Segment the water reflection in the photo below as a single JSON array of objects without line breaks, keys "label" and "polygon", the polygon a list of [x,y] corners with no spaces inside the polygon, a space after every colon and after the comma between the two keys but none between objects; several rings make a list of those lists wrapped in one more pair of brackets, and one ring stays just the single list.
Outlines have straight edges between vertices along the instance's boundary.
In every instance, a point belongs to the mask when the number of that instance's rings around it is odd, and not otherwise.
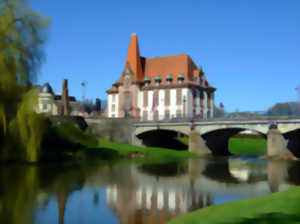
[{"label": "water reflection", "polygon": [[[146,180],[146,184],[138,184],[134,185],[130,188],[125,188],[119,185],[111,185],[106,188],[106,198],[107,204],[112,210],[116,212],[122,224],[143,223],[165,223],[172,218],[178,215],[186,213],[202,207],[211,205],[213,201],[212,195],[210,193],[206,193],[195,191],[193,182],[190,183],[190,186],[182,186],[178,187],[165,182],[165,181],[158,179]],[[152,183],[147,183],[149,181]]]},{"label": "water reflection", "polygon": [[195,159],[179,164],[174,163],[165,165],[139,165],[131,164],[127,165],[97,164],[73,164],[66,166],[58,165],[36,166],[18,166],[14,165],[0,166],[0,223],[102,223],[120,223],[124,224],[149,223],[165,223],[174,217],[203,207],[228,201],[261,195],[287,189],[292,186],[300,184],[299,162],[274,161],[266,161],[252,157],[227,158]]}]

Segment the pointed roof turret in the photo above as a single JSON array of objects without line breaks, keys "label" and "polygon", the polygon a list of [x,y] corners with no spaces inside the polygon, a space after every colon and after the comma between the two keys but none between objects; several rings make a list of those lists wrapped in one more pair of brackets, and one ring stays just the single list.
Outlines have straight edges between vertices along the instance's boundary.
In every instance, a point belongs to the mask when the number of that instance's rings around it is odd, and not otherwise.
[{"label": "pointed roof turret", "polygon": [[128,67],[129,65],[130,67],[129,71],[130,70],[132,71],[134,76],[133,79],[135,81],[143,81],[144,79],[144,75],[143,73],[141,60],[138,43],[137,36],[135,33],[131,35],[130,45],[129,46],[126,60],[124,69],[124,73]]}]

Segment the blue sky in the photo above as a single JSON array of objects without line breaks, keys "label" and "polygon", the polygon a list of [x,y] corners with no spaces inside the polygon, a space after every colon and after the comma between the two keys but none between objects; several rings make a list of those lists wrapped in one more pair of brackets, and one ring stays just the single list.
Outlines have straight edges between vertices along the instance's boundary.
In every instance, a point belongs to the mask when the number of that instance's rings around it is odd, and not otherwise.
[{"label": "blue sky", "polygon": [[217,106],[222,101],[227,111],[234,111],[235,109],[257,111],[264,110],[278,102],[293,101],[297,100],[296,86],[300,84],[300,0],[168,0],[136,1],[69,0],[59,1],[29,0],[31,7],[46,16],[51,16],[51,22],[47,44],[45,45],[46,60],[41,69],[39,83],[49,82],[56,92],[61,92],[62,79],[69,78],[69,93],[81,100],[82,88],[80,84],[84,79],[88,82],[87,91],[87,98],[94,99],[98,97],[105,100],[107,96],[105,92],[121,74],[126,56],[131,33],[137,33],[139,41],[141,56],[151,57],[185,53],[189,54],[197,65],[202,65],[206,74],[208,81],[217,88],[215,98]]}]

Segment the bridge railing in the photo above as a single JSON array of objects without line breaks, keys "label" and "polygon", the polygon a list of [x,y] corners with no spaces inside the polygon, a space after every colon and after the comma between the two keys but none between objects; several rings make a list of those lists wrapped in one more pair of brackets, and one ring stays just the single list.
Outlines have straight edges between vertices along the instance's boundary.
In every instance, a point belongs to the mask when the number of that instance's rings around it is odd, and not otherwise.
[{"label": "bridge railing", "polygon": [[[197,114],[194,118],[195,121],[212,121],[221,120],[219,121],[226,120],[271,120],[269,121],[276,120],[283,120],[300,119],[300,114],[298,115],[270,115],[259,113],[248,113],[245,112],[241,113],[225,113],[220,115],[217,114],[212,117],[205,117],[198,115]],[[181,115],[165,116],[159,115],[161,116],[155,116],[144,118],[146,117],[137,117],[136,120],[140,122],[147,122],[164,121],[168,121],[175,122],[173,121],[184,122],[191,122],[192,118],[194,117],[190,114],[186,114],[188,115]]]}]

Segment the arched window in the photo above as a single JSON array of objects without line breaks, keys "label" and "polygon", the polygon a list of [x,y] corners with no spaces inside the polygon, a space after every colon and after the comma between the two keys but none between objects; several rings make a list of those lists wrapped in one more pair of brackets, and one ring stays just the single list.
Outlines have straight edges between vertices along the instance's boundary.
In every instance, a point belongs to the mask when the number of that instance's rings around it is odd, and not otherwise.
[{"label": "arched window", "polygon": [[124,93],[124,108],[128,110],[130,110],[132,106],[132,96],[131,92],[127,91],[125,92]]}]

